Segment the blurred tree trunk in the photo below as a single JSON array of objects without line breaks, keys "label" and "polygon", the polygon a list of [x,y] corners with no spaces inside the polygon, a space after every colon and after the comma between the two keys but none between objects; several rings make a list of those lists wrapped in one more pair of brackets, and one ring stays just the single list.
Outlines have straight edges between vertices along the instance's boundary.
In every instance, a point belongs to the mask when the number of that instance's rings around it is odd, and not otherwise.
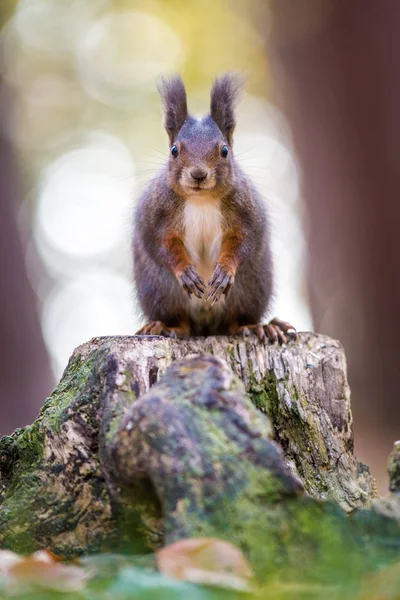
[{"label": "blurred tree trunk", "polygon": [[400,55],[400,3],[396,0],[301,0],[272,0],[269,4],[273,21],[270,49],[281,101],[290,122],[303,176],[303,194],[308,209],[309,275],[309,293],[316,330],[340,339],[345,346],[349,365],[349,377],[352,388],[356,443],[359,454],[371,465],[382,483],[386,456],[398,432],[400,409],[398,386],[399,356],[397,336],[400,332],[400,151],[400,81],[398,75],[398,63]]},{"label": "blurred tree trunk", "polygon": [[17,170],[10,146],[4,135],[4,127],[10,107],[5,86],[0,82],[0,103],[1,107],[0,130],[0,309],[0,434],[9,433],[16,427],[31,423],[38,413],[46,396],[50,392],[53,382],[48,358],[42,336],[37,312],[36,299],[27,276],[25,261],[25,249],[20,237],[16,220],[16,215],[21,199],[21,187]]}]

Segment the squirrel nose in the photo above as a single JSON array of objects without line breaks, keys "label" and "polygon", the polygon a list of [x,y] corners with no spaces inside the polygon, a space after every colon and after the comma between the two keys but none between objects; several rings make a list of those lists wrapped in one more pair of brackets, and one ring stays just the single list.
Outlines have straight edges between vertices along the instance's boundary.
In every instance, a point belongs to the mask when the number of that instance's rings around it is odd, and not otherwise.
[{"label": "squirrel nose", "polygon": [[198,167],[194,168],[190,171],[191,176],[198,184],[204,181],[207,177],[208,173],[204,169]]}]

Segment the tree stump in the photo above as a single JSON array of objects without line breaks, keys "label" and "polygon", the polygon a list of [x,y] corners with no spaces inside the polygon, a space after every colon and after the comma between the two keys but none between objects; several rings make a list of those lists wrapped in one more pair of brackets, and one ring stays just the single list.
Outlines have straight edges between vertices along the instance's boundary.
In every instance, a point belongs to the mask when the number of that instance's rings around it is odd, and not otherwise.
[{"label": "tree stump", "polygon": [[[44,546],[66,556],[127,545],[137,551],[150,551],[168,540],[200,534],[227,536],[228,524],[236,523],[236,541],[239,545],[246,529],[256,530],[267,514],[269,536],[278,544],[275,526],[288,523],[295,534],[293,504],[303,493],[318,501],[329,499],[348,513],[370,505],[377,492],[368,468],[354,458],[351,408],[344,353],[340,343],[322,335],[303,333],[284,347],[260,342],[254,337],[215,337],[178,340],[155,337],[124,337],[96,338],[76,349],[59,383],[33,424],[0,441],[0,546],[25,553]],[[323,504],[308,503],[307,498],[301,500],[301,510],[319,512]]]}]

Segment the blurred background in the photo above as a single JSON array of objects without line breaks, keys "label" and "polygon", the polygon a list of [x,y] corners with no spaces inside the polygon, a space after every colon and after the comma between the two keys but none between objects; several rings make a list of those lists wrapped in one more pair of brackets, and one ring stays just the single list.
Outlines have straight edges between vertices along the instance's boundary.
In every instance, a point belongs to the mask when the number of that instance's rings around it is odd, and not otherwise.
[{"label": "blurred background", "polygon": [[[385,135],[397,140],[388,115],[398,110],[399,84],[390,80],[394,46],[399,50],[398,29],[391,20],[400,9],[392,0],[349,3],[324,0],[251,0],[2,0],[0,42],[1,111],[0,156],[1,163],[0,212],[0,434],[31,422],[65,367],[73,348],[94,336],[135,333],[141,323],[133,292],[130,236],[133,207],[143,188],[166,159],[168,150],[156,86],[160,75],[179,71],[186,83],[191,113],[204,115],[208,110],[210,85],[215,76],[229,70],[244,72],[248,81],[247,94],[240,105],[235,144],[235,155],[268,201],[273,224],[273,248],[276,265],[276,295],[273,313],[293,323],[298,330],[313,329],[340,339],[346,347],[352,388],[357,454],[371,466],[382,490],[385,486],[386,457],[400,432],[397,403],[395,334],[397,322],[397,256],[384,245],[398,240],[396,215],[386,211],[384,224],[379,215],[400,190],[397,154],[392,156]],[[376,26],[378,19],[387,20],[386,38]]]}]

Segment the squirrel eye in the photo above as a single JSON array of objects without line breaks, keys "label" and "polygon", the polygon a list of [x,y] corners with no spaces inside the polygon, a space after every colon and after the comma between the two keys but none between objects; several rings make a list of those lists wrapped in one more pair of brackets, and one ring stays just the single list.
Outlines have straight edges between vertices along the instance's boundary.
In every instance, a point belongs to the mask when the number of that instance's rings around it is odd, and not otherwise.
[{"label": "squirrel eye", "polygon": [[178,147],[175,145],[173,145],[171,149],[171,153],[174,158],[176,158],[178,156],[179,152]]},{"label": "squirrel eye", "polygon": [[221,155],[224,159],[225,158],[228,156],[228,149],[226,145],[223,145],[221,149]]}]

